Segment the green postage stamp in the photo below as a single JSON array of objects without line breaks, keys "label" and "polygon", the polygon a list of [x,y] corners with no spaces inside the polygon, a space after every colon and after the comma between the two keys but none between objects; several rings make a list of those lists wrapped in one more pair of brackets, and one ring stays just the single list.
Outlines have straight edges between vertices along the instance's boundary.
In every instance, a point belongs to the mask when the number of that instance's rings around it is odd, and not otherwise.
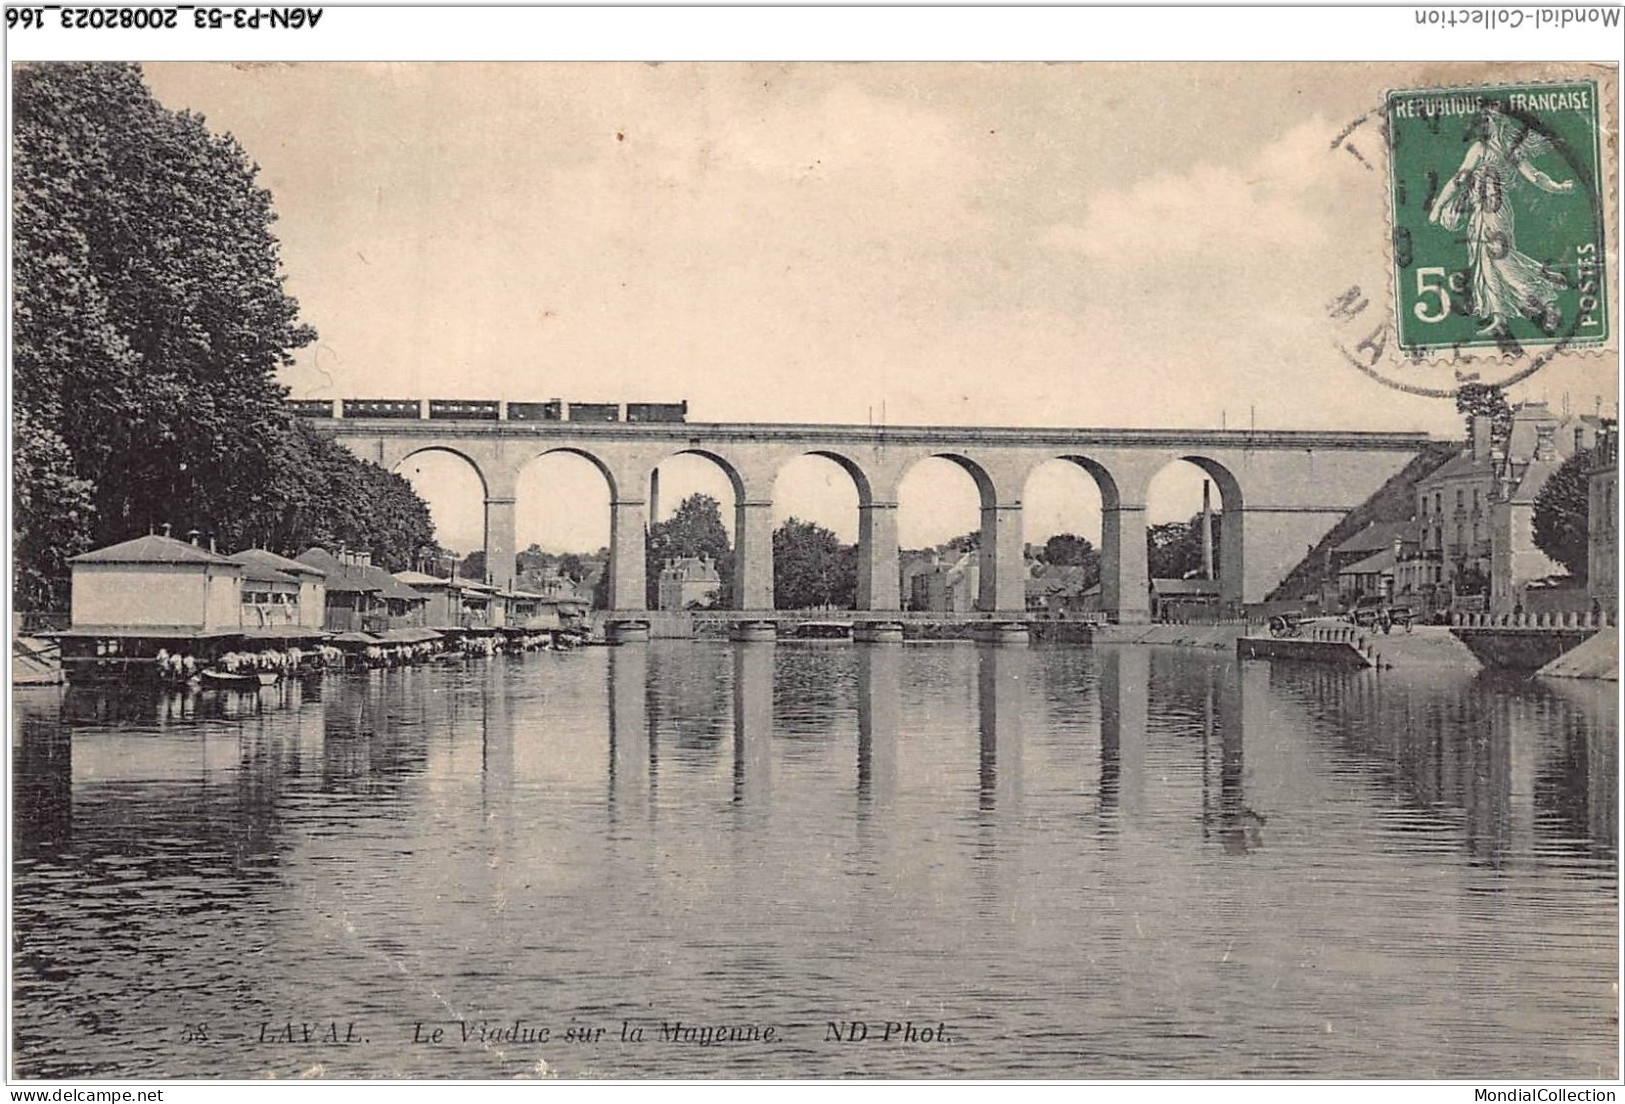
[{"label": "green postage stamp", "polygon": [[1531,347],[1579,348],[1602,345],[1609,335],[1597,86],[1592,80],[1563,83],[1528,83],[1475,88],[1389,92],[1386,103],[1391,179],[1392,252],[1399,347],[1410,356],[1431,356],[1491,347],[1511,356]]}]

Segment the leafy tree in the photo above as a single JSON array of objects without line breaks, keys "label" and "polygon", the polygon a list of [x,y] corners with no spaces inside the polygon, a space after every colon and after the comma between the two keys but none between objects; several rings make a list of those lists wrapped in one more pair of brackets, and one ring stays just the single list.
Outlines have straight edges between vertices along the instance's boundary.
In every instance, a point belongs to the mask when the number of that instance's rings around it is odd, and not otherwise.
[{"label": "leafy tree", "polygon": [[981,531],[976,529],[948,540],[940,546],[943,551],[949,551],[957,553],[963,553],[979,549],[981,536]]},{"label": "leafy tree", "polygon": [[565,553],[559,558],[558,569],[560,574],[574,582],[578,582],[585,578],[587,571],[581,555],[574,553]]},{"label": "leafy tree", "polygon": [[65,559],[89,548],[94,509],[90,482],[76,477],[67,444],[49,430],[39,425],[26,411],[19,409],[14,420],[13,514],[14,562],[18,565],[17,600],[23,607],[37,609],[65,609],[68,598],[63,582],[69,571]]},{"label": "leafy tree", "polygon": [[51,64],[20,69],[14,84],[16,327],[14,374],[18,404],[65,441],[81,476],[93,483],[98,542],[136,535],[165,521],[217,533],[236,515],[244,496],[262,487],[286,424],[274,372],[316,335],[297,321],[297,303],[283,291],[270,195],[255,183],[257,169],[233,139],[212,135],[197,115],[169,111],[152,99],[135,65]]},{"label": "leafy tree", "polygon": [[1533,536],[1536,546],[1553,560],[1563,565],[1572,577],[1583,582],[1588,575],[1589,517],[1589,479],[1586,473],[1593,459],[1590,451],[1577,451],[1561,464],[1543,485],[1537,495],[1533,512]]},{"label": "leafy tree", "polygon": [[405,479],[365,461],[297,419],[288,419],[265,484],[246,495],[235,516],[224,519],[214,534],[228,547],[261,546],[295,553],[313,545],[368,549],[375,564],[395,572],[416,567],[423,555],[438,552],[428,508]]},{"label": "leafy tree", "polygon": [[483,580],[485,576],[485,568],[486,558],[484,549],[475,549],[460,561],[458,568],[458,574],[460,578],[475,580]]},{"label": "leafy tree", "polygon": [[316,335],[297,320],[298,304],[284,292],[270,194],[256,184],[257,169],[234,139],[210,134],[200,116],[165,109],[150,95],[135,64],[33,64],[15,73],[13,106],[14,428],[18,430],[14,494],[27,505],[14,536],[22,594],[45,599],[69,551],[154,531],[164,523],[213,535],[226,549],[255,543],[291,551],[315,543],[366,546],[384,566],[408,566],[433,538],[426,508],[403,480],[359,459],[285,414],[275,372]]},{"label": "leafy tree", "polygon": [[1491,420],[1491,441],[1501,445],[1509,439],[1513,423],[1513,411],[1501,388],[1497,385],[1469,382],[1461,385],[1456,392],[1456,409],[1465,416],[1465,434],[1468,441],[1472,439],[1474,416],[1487,415]]},{"label": "leafy tree", "polygon": [[773,532],[774,574],[774,604],[777,609],[805,609],[829,606],[848,609],[855,605],[857,560],[855,546],[843,545],[832,530],[792,517]]},{"label": "leafy tree", "polygon": [[715,604],[720,607],[732,608],[732,579],[734,558],[727,532],[721,521],[720,502],[711,496],[697,493],[685,498],[672,517],[650,526],[646,546],[646,600],[651,610],[657,606],[659,574],[668,560],[686,557],[706,557],[712,561],[723,581]]},{"label": "leafy tree", "polygon": [[[1199,575],[1202,568],[1201,512],[1187,521],[1156,524],[1147,528],[1148,573],[1150,578],[1178,579]],[[1212,528],[1214,572],[1217,578],[1222,560],[1220,512],[1214,510]]]},{"label": "leafy tree", "polygon": [[1086,565],[1092,559],[1098,562],[1098,554],[1089,540],[1071,533],[1060,533],[1051,536],[1046,542],[1038,557],[1042,562],[1055,565],[1078,566]]}]

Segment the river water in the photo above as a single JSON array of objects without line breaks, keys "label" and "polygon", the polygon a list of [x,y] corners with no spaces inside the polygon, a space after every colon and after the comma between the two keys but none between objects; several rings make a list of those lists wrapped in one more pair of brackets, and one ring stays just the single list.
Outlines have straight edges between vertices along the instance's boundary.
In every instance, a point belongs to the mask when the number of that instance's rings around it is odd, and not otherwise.
[{"label": "river water", "polygon": [[981,1077],[1611,1077],[1617,1074],[1617,717],[1613,686],[1434,671],[1348,672],[1179,649],[662,642],[341,676],[259,692],[121,697],[86,691],[18,691],[14,697],[13,1072],[26,1077],[976,1076]]}]

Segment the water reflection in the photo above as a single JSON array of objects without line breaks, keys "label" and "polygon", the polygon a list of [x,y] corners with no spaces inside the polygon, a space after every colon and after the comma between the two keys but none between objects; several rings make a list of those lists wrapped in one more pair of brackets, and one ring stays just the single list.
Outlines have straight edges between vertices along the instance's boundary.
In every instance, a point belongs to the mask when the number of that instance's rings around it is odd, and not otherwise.
[{"label": "water reflection", "polygon": [[857,778],[858,812],[860,818],[889,807],[895,796],[902,686],[903,648],[891,645],[855,647],[856,670],[858,746]]},{"label": "water reflection", "polygon": [[[1141,810],[1143,798],[1144,758],[1151,652],[1140,648],[1107,648],[1099,653],[1099,694],[1101,761],[1099,792],[1099,805],[1103,814],[1115,813],[1122,803],[1130,813]],[[1102,818],[1103,826],[1110,828],[1114,821],[1108,816]]]},{"label": "water reflection", "polygon": [[[1508,1071],[1593,1076],[1614,1054],[1617,717],[1606,687],[1273,665],[1175,649],[654,643],[449,667],[340,676],[262,696],[18,694],[13,714],[16,1069],[27,1076],[289,1074],[320,1060],[333,1075],[506,1076],[533,1071],[535,1055],[412,1049],[399,1023],[446,1014],[753,1018],[786,1025],[787,1046],[747,1053],[607,1047],[546,1055],[560,1073],[633,1076],[798,1075],[1487,1075]],[[243,1044],[189,1049],[142,1026],[152,1006],[238,1023],[311,1005],[369,1019],[379,1036],[370,1051],[270,1054]],[[807,1026],[866,1009],[958,1023],[963,1040],[941,1051],[829,1052]]]},{"label": "water reflection", "polygon": [[1031,668],[1030,656],[1011,648],[985,643],[976,648],[979,745],[978,809],[985,816],[1002,807],[1006,813],[1015,811],[1020,799],[1022,726],[1022,715],[1027,706],[1021,679]]},{"label": "water reflection", "polygon": [[14,703],[15,722],[21,731],[15,757],[12,823],[14,853],[20,861],[38,857],[42,851],[70,846],[73,837],[72,736],[56,719],[54,708],[39,708],[38,691]]},{"label": "water reflection", "polygon": [[657,780],[657,744],[651,738],[648,698],[650,692],[648,650],[640,644],[614,648],[609,652],[607,668],[609,758],[607,777],[608,786],[606,806],[611,824],[622,811],[635,814],[648,811]]},{"label": "water reflection", "polygon": [[1617,841],[1617,722],[1613,699],[1604,688],[1494,674],[1386,672],[1382,678],[1330,669],[1262,666],[1255,678],[1268,677],[1269,700],[1297,704],[1313,728],[1337,750],[1339,767],[1375,783],[1398,799],[1388,818],[1391,831],[1436,835],[1442,828],[1460,826],[1462,844],[1474,862],[1493,868],[1547,850],[1612,859]]},{"label": "water reflection", "polygon": [[771,744],[778,732],[775,726],[775,664],[777,648],[773,641],[740,643],[733,649],[733,734],[732,801],[736,804],[758,809],[765,808],[772,792],[772,767]]}]

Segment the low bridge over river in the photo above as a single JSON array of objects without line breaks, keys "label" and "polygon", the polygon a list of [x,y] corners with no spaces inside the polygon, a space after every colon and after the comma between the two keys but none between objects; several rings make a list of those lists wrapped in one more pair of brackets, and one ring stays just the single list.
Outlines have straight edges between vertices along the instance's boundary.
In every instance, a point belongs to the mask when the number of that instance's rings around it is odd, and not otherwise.
[{"label": "low bridge over river", "polygon": [[1222,499],[1220,597],[1227,610],[1261,600],[1334,524],[1400,470],[1428,440],[1423,433],[966,427],[657,422],[594,422],[326,416],[311,421],[361,456],[390,469],[425,450],[455,453],[474,467],[484,487],[486,564],[498,586],[510,583],[515,553],[515,497],[520,470],[537,456],[562,450],[591,460],[607,481],[610,506],[610,609],[631,615],[645,610],[645,540],[658,464],[679,453],[707,456],[725,472],[734,490],[735,598],[739,611],[767,614],[773,607],[773,496],[777,474],[786,463],[805,454],[826,457],[844,468],[856,486],[859,505],[858,611],[899,611],[898,488],[910,467],[931,456],[949,459],[969,473],[980,493],[979,612],[1025,615],[1022,490],[1035,467],[1057,458],[1075,464],[1093,476],[1102,499],[1102,608],[1113,621],[1141,622],[1150,614],[1145,538],[1147,493],[1152,477],[1172,460],[1188,460],[1209,473]]}]

